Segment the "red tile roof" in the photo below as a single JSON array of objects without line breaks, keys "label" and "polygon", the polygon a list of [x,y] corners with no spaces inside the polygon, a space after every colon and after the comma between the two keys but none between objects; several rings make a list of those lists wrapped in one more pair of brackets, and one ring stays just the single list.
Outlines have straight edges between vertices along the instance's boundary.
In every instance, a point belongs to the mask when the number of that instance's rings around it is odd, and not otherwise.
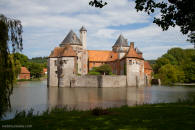
[{"label": "red tile roof", "polygon": [[21,74],[30,74],[30,73],[26,67],[21,67],[20,75]]},{"label": "red tile roof", "polygon": [[151,69],[152,71],[152,68],[149,62],[148,61],[144,61],[144,69]]},{"label": "red tile roof", "polygon": [[75,57],[76,55],[76,53],[70,45],[67,45],[63,47],[56,47],[51,53],[49,57],[54,57],[52,58],[57,57]]},{"label": "red tile roof", "polygon": [[136,58],[143,59],[142,56],[143,55],[138,55],[134,47],[134,43],[131,43],[131,44],[127,53],[125,56],[125,57],[132,58]]},{"label": "red tile roof", "polygon": [[113,61],[117,59],[118,59],[118,53],[112,51],[98,50],[88,50],[88,53],[89,61],[104,62],[109,61]]},{"label": "red tile roof", "polygon": [[47,68],[43,68],[43,73],[47,72]]}]

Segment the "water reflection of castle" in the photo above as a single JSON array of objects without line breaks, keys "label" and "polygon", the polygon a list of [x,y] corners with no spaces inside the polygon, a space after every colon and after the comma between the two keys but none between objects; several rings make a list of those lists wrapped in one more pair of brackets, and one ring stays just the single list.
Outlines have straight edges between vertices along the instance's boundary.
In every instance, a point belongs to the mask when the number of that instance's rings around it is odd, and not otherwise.
[{"label": "water reflection of castle", "polygon": [[49,103],[51,107],[60,106],[68,106],[79,109],[90,109],[98,106],[103,107],[103,108],[116,106],[116,107],[124,105],[132,106],[137,104],[141,104],[149,101],[150,93],[146,93],[144,92],[144,88],[128,87],[126,88],[102,88],[104,89],[96,88],[90,88],[86,89],[80,88],[73,88],[75,89],[69,88],[49,88],[48,91],[48,103]]}]

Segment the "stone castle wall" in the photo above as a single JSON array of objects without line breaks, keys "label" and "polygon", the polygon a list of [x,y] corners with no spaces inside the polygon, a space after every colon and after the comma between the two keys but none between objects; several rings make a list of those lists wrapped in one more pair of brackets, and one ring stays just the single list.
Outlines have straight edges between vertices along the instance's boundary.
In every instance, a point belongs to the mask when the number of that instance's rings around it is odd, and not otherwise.
[{"label": "stone castle wall", "polygon": [[125,87],[127,86],[126,81],[126,76],[121,76],[120,74],[120,76],[102,75],[94,76],[96,75],[84,75],[82,76],[76,76],[69,82],[71,82],[71,86],[69,87],[100,87],[98,88],[105,87]]},{"label": "stone castle wall", "polygon": [[75,63],[74,65],[75,60],[74,62],[75,58],[73,57],[63,57],[59,60],[61,60],[61,67],[60,65],[61,69],[61,74],[59,76],[59,86],[62,87],[69,87],[70,85],[70,81],[73,76],[74,76],[75,72]]},{"label": "stone castle wall", "polygon": [[71,82],[71,86],[69,87],[99,87],[98,76],[88,75],[82,75],[80,76],[74,76],[70,82]]},{"label": "stone castle wall", "polygon": [[127,75],[127,86],[144,86],[144,61],[142,60],[132,58],[128,58],[126,59]]},{"label": "stone castle wall", "polygon": [[88,72],[88,54],[87,50],[83,50],[82,52],[81,61],[81,73],[82,75],[86,75]]},{"label": "stone castle wall", "polygon": [[[93,75],[84,75],[78,76],[76,75],[75,64],[75,58],[73,57],[64,57],[62,58],[49,58],[48,63],[49,67],[48,70],[48,86],[70,87],[136,87],[143,86],[146,84],[144,74],[144,61],[142,60],[137,59],[137,60],[130,58],[129,58],[123,61],[126,62],[126,75],[97,75],[99,76]],[[61,61],[63,62],[61,66],[60,66],[62,71],[60,75],[56,75],[59,70],[57,66],[60,60]],[[121,70],[121,74],[125,74]],[[124,70],[124,67],[120,69]],[[120,66],[124,66],[123,64]]]},{"label": "stone castle wall", "polygon": [[[50,66],[48,69],[48,86],[70,87],[136,87],[143,86],[146,84],[144,74],[144,61],[139,59],[128,58],[122,62],[121,63],[123,67],[124,65],[122,63],[126,62],[126,75],[98,75],[99,76],[93,75],[87,75],[77,76],[76,73],[75,57],[64,57],[62,58],[49,58],[48,62],[48,66]],[[60,68],[61,70],[60,76],[59,74],[58,76],[58,72]],[[121,74],[125,74],[122,71],[123,69],[124,71],[124,67],[121,70]],[[60,67],[59,69],[57,63],[58,65],[59,64],[61,60],[61,63]]]},{"label": "stone castle wall", "polygon": [[75,57],[64,57],[60,58],[49,58],[48,61],[48,73],[47,84],[48,86],[52,86],[69,87],[70,85],[70,81],[72,76],[76,73],[75,66]]},{"label": "stone castle wall", "polygon": [[126,75],[117,75],[111,76],[107,75],[103,75],[102,78],[102,87],[126,87],[127,85],[126,79]]},{"label": "stone castle wall", "polygon": [[48,61],[48,70],[47,68],[48,73],[47,71],[48,76],[47,81],[47,86],[58,86],[58,78],[56,73],[57,69],[56,62],[57,64],[56,60],[57,62],[57,58],[49,58]]}]

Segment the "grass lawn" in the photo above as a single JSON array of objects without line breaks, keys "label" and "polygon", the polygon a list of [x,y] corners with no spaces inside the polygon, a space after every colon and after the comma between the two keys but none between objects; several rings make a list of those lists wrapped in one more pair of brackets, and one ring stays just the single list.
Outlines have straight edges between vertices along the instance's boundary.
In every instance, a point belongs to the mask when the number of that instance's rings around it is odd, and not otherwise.
[{"label": "grass lawn", "polygon": [[0,121],[0,126],[11,125],[32,125],[32,127],[27,129],[50,129],[81,130],[79,129],[85,130],[92,129],[105,130],[103,129],[112,130],[119,129],[123,130],[128,129],[137,129],[141,130],[150,129],[162,129],[164,130],[169,129],[182,130],[195,129],[195,104],[185,103],[164,103],[162,104],[158,104],[137,106],[133,107],[123,106],[119,108],[113,108],[105,109],[97,108],[93,110],[87,111],[79,111],[75,110],[69,111],[64,108],[58,108],[54,109],[50,112],[47,111],[40,116],[32,116],[32,112],[25,115],[25,113],[21,113],[16,116],[15,119],[3,121]]}]

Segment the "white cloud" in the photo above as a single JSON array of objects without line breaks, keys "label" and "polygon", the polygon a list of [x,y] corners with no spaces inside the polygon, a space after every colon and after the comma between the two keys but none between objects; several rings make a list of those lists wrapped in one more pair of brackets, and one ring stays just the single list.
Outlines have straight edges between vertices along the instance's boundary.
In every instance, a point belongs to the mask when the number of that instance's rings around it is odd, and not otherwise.
[{"label": "white cloud", "polygon": [[[79,29],[83,24],[87,29],[87,47],[90,49],[110,49],[120,34],[121,32],[130,41],[134,41],[136,45],[144,52],[144,56],[148,58],[153,55],[153,59],[165,52],[168,48],[176,45],[184,48],[190,44],[185,43],[186,37],[181,34],[178,27],[174,29],[173,28],[166,32],[161,31],[161,29],[153,24],[142,28],[130,30],[119,30],[110,28],[110,26],[117,26],[120,28],[121,25],[130,25],[146,23],[151,23],[152,18],[144,13],[137,12],[134,8],[136,4],[132,1],[124,0],[108,0],[108,5],[101,9],[95,8],[88,5],[89,0],[45,0],[0,0],[0,12],[11,18],[16,18],[21,20],[24,27],[24,31],[23,35],[24,41],[24,53],[30,57],[39,56],[47,56],[54,47],[58,46],[70,29],[72,29],[78,34]],[[153,48],[156,50],[148,50],[148,48]]]},{"label": "white cloud", "polygon": [[113,38],[113,36],[116,31],[117,30],[107,29],[101,29],[96,32],[98,33],[92,34],[93,35],[99,38]]},{"label": "white cloud", "polygon": [[187,38],[185,35],[181,34],[180,30],[179,32],[179,27],[171,28],[167,31],[162,31],[162,29],[156,25],[154,24],[152,24],[148,26],[143,28],[133,30],[129,30],[125,32],[125,36],[129,39],[136,40],[134,41],[153,42],[159,42],[164,43],[177,42],[179,43],[186,42],[186,38]]}]

